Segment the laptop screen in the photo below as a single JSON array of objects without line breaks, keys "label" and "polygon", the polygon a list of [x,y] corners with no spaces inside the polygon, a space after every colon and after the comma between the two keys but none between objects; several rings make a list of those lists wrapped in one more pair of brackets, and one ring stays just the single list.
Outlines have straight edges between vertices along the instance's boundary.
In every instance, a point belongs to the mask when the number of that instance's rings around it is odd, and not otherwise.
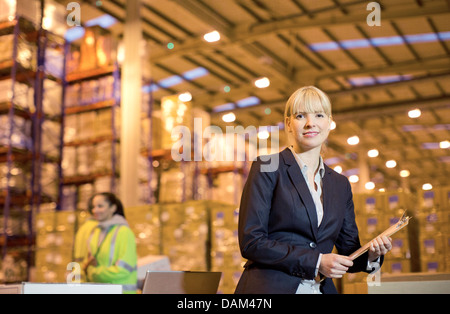
[{"label": "laptop screen", "polygon": [[217,292],[222,273],[220,272],[202,272],[168,271],[147,271],[142,293],[145,294],[216,294]]}]

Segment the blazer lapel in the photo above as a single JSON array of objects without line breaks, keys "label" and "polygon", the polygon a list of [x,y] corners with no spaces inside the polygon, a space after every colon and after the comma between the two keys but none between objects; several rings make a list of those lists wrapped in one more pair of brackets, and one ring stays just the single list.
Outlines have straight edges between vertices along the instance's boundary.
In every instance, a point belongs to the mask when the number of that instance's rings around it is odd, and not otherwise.
[{"label": "blazer lapel", "polygon": [[332,178],[330,174],[331,170],[332,169],[328,168],[325,164],[325,174],[323,178],[322,193],[323,205],[323,209],[324,213],[322,222],[319,228],[325,225],[326,225],[326,220],[330,219],[331,217],[330,218],[331,211],[333,207],[332,205],[333,195],[331,194],[334,190],[332,187]]},{"label": "blazer lapel", "polygon": [[317,241],[318,226],[317,214],[314,202],[310,193],[306,182],[294,156],[293,156],[291,151],[287,147],[282,153],[286,164],[290,165],[287,171],[290,178],[305,206],[308,217],[310,221],[312,232],[316,241]]}]

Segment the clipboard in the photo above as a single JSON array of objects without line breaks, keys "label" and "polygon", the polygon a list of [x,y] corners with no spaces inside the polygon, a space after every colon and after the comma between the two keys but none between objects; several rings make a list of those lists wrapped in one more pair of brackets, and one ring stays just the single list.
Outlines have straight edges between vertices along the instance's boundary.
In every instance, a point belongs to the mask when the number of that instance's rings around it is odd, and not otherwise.
[{"label": "clipboard", "polygon": [[395,224],[390,227],[373,239],[367,243],[359,249],[350,255],[349,257],[352,261],[354,260],[369,250],[370,246],[370,242],[371,242],[375,239],[380,236],[384,236],[389,237],[393,235],[408,225],[409,221],[412,217],[406,216],[406,210],[405,210],[399,221]]}]

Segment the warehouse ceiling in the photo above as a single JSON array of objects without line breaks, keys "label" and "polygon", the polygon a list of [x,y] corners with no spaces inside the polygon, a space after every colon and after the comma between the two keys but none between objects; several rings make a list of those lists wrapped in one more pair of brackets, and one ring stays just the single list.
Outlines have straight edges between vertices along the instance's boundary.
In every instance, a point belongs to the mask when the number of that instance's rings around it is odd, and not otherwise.
[{"label": "warehouse ceiling", "polygon": [[[370,176],[376,187],[390,189],[409,185],[412,190],[421,189],[423,184],[430,183],[434,186],[449,185],[450,169],[450,148],[441,148],[450,138],[450,0],[385,0],[376,2],[381,8],[367,6],[371,1],[342,0],[142,0],[143,35],[148,44],[147,60],[151,66],[151,88],[157,107],[162,97],[188,91],[193,94],[193,105],[212,113],[211,124],[223,127],[227,125],[257,126],[282,126],[284,106],[292,92],[303,85],[315,85],[329,94],[333,105],[333,117],[337,124],[336,129],[331,132],[325,158],[332,167],[340,165],[346,175],[358,174],[361,164],[369,164]],[[82,1],[82,22],[107,14],[115,18],[117,23],[108,28],[117,36],[121,37],[126,14],[126,0],[107,1]],[[221,40],[213,43],[206,42],[202,36],[213,31],[220,32]],[[255,80],[262,77],[270,78],[270,87],[259,89],[254,84]],[[237,119],[232,123],[223,122],[222,115],[234,111]],[[410,118],[407,113],[413,109],[421,109],[420,118]],[[346,140],[356,134],[360,140],[358,145],[349,145]],[[374,158],[366,157],[370,149],[378,149],[379,155]],[[387,168],[385,162],[394,159],[398,164],[393,168]],[[401,170],[409,170],[411,176],[402,179],[399,174]],[[280,129],[281,147],[285,146],[284,132]]]}]

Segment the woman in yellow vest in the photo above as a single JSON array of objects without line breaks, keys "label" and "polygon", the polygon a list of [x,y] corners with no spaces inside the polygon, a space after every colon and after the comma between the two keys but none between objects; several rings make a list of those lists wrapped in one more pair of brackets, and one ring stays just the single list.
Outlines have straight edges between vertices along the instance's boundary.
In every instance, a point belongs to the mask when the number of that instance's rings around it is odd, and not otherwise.
[{"label": "woman in yellow vest", "polygon": [[120,200],[113,193],[98,193],[91,197],[88,204],[90,213],[94,217],[89,220],[81,227],[77,233],[75,242],[74,253],[75,260],[81,264],[83,281],[88,282],[119,284],[123,286],[123,293],[130,294],[136,293],[137,287],[137,263],[136,242],[135,237],[125,218],[123,206]]}]

